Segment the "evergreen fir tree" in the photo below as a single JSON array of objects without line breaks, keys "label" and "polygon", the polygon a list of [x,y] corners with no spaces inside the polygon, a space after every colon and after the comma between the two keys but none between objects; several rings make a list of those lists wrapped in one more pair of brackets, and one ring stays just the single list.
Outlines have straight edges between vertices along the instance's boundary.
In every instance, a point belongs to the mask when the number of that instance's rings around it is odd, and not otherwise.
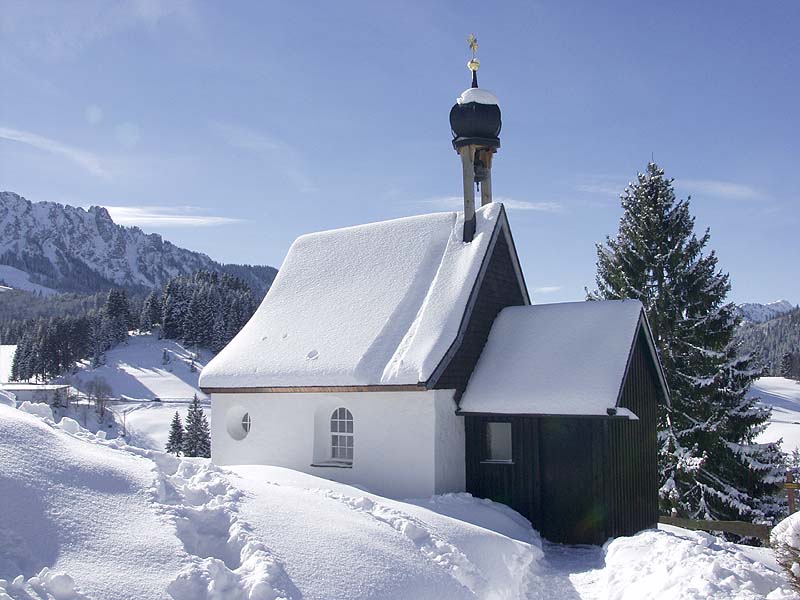
[{"label": "evergreen fir tree", "polygon": [[676,200],[671,181],[657,165],[653,163],[621,195],[623,212],[617,236],[597,245],[597,290],[589,295],[590,299],[635,298],[644,305],[671,390],[671,406],[660,406],[659,423],[661,494],[662,510],[696,518],[758,521],[775,517],[780,506],[775,496],[780,478],[779,449],[773,445],[758,445],[753,442],[769,418],[771,412],[745,396],[751,382],[762,373],[749,356],[739,356],[739,344],[732,339],[737,322],[733,305],[725,300],[730,287],[728,275],[718,270],[715,252],[703,253],[711,237],[707,229],[699,239],[694,232],[694,219],[689,213],[689,200]]},{"label": "evergreen fir tree", "polygon": [[129,305],[126,292],[122,289],[113,289],[109,291],[106,303],[103,308],[102,312],[111,345],[125,341],[129,330],[131,319]]},{"label": "evergreen fir tree", "polygon": [[165,289],[162,304],[162,328],[163,336],[168,339],[180,339],[184,336],[183,327],[185,320],[185,316],[188,311],[188,300],[182,278],[178,277],[169,280]]},{"label": "evergreen fir tree", "polygon": [[178,411],[176,411],[171,423],[168,441],[166,447],[166,452],[173,453],[177,456],[182,452],[184,436],[184,428]]},{"label": "evergreen fir tree", "polygon": [[782,355],[781,359],[780,370],[780,376],[787,378],[792,378],[793,373],[792,365],[793,367],[792,352],[787,352]]},{"label": "evergreen fir tree", "polygon": [[139,329],[143,331],[151,331],[161,320],[161,309],[159,297],[155,292],[151,292],[144,300],[139,318]]},{"label": "evergreen fir tree", "polygon": [[192,404],[189,409],[186,420],[186,426],[183,439],[182,449],[185,456],[190,457],[203,457],[210,458],[211,450],[210,430],[208,422],[203,410],[199,405],[199,400],[195,394]]},{"label": "evergreen fir tree", "polygon": [[221,311],[215,315],[212,328],[212,334],[210,346],[211,350],[216,353],[221,351],[229,341],[226,336],[226,329],[224,315]]}]

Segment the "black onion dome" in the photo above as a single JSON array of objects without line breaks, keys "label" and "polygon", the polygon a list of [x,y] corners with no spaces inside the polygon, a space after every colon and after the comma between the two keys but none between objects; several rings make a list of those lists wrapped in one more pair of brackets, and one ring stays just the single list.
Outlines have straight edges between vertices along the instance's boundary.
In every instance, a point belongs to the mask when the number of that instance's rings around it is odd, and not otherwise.
[{"label": "black onion dome", "polygon": [[470,143],[481,143],[485,145],[499,146],[499,135],[501,128],[501,113],[495,97],[489,92],[476,88],[471,88],[464,92],[450,112],[450,123],[456,147]]}]

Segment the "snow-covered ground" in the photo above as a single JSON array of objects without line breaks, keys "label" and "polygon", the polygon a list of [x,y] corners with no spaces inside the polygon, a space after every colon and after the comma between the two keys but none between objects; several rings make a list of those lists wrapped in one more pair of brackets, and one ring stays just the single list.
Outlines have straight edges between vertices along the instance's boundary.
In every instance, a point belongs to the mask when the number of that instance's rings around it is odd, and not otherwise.
[{"label": "snow-covered ground", "polygon": [[0,265],[0,280],[5,287],[22,290],[36,292],[46,296],[57,294],[56,290],[31,282],[29,273],[8,265]]},{"label": "snow-covered ground", "polygon": [[[113,396],[121,400],[109,402],[109,409],[113,412],[120,424],[124,423],[130,443],[143,447],[162,450],[166,443],[171,419],[177,410],[184,420],[194,394],[199,398],[204,409],[210,413],[210,404],[207,397],[198,386],[199,372],[211,357],[211,352],[200,350],[199,360],[194,360],[195,370],[190,367],[195,349],[189,349],[175,341],[160,339],[155,334],[130,335],[127,342],[119,345],[107,352],[105,365],[93,369],[86,361],[68,381],[80,391],[86,391],[88,381],[101,377],[111,386]],[[164,364],[164,351],[170,361]],[[161,402],[154,402],[153,398],[159,398]]]},{"label": "snow-covered ground", "polygon": [[0,403],[0,560],[0,599],[173,598],[178,600],[303,598],[308,599],[478,598],[495,599],[642,599],[705,598],[786,600],[793,597],[769,550],[749,550],[704,534],[669,527],[615,540],[604,548],[560,546],[542,542],[526,520],[504,506],[460,493],[401,503],[356,488],[278,467],[251,466],[222,469],[203,459],[181,459],[90,434],[69,418],[55,425],[46,405],[25,405],[22,411]]},{"label": "snow-covered ground", "polygon": [[773,442],[783,438],[782,450],[789,453],[796,449],[800,449],[800,382],[780,377],[764,377],[759,379],[751,386],[750,395],[758,397],[763,403],[772,407],[773,413],[768,427],[759,437],[757,441],[762,443]]},{"label": "snow-covered ground", "polygon": [[[101,377],[111,386],[113,396],[134,400],[150,400],[157,398],[164,400],[191,399],[196,393],[200,399],[206,398],[197,385],[200,371],[211,357],[211,353],[201,349],[199,360],[194,360],[195,368],[193,372],[191,366],[194,350],[172,340],[160,339],[154,334],[130,335],[127,342],[117,345],[106,353],[105,365],[92,369],[86,360],[68,382],[82,390],[88,381]],[[169,362],[164,362],[165,351]]]}]

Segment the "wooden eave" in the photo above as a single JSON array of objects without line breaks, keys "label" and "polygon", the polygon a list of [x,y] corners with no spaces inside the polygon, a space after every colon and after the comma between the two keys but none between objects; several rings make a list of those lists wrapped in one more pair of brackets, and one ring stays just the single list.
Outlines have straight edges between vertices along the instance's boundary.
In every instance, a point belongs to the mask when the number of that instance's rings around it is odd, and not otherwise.
[{"label": "wooden eave", "polygon": [[588,419],[622,419],[627,420],[631,417],[623,414],[578,414],[544,413],[509,413],[489,412],[483,411],[479,412],[465,411],[458,409],[455,414],[461,416],[468,416],[487,417],[500,419],[505,418],[511,419],[519,417],[544,418],[565,418]]},{"label": "wooden eave", "polygon": [[631,343],[624,373],[621,380],[617,397],[614,407],[619,407],[630,368],[640,332],[644,334],[651,357],[655,368],[656,374],[663,396],[664,401],[668,404],[670,399],[669,389],[664,371],[656,349],[651,329],[644,308],[640,313],[640,317]]},{"label": "wooden eave", "polygon": [[373,385],[322,386],[276,386],[254,387],[200,387],[205,394],[235,394],[278,393],[339,393],[362,392],[413,392],[428,391],[428,387],[423,383],[415,384]]}]

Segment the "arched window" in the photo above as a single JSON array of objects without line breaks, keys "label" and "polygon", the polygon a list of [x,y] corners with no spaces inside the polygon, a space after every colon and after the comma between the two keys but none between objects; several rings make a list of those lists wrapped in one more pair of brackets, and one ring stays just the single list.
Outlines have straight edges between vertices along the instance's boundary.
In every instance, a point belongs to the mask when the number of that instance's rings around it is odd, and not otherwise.
[{"label": "arched window", "polygon": [[244,414],[241,421],[241,426],[245,433],[245,435],[250,432],[251,426],[251,419],[249,415],[249,413],[244,413]]},{"label": "arched window", "polygon": [[352,463],[353,459],[353,416],[347,408],[340,407],[333,411],[330,421],[331,441],[331,459],[345,462]]}]

